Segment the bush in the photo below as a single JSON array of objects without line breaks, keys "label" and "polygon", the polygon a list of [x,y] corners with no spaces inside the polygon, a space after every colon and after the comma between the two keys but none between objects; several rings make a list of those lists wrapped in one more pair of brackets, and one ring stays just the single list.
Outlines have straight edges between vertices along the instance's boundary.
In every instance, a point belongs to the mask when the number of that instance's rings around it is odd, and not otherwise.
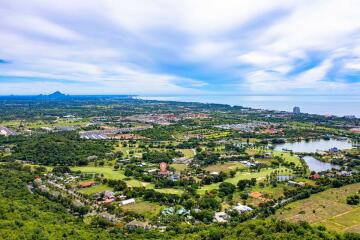
[{"label": "bush", "polygon": [[352,205],[358,205],[360,202],[360,197],[357,195],[350,195],[352,196],[348,196],[346,202],[347,200],[347,204]]}]

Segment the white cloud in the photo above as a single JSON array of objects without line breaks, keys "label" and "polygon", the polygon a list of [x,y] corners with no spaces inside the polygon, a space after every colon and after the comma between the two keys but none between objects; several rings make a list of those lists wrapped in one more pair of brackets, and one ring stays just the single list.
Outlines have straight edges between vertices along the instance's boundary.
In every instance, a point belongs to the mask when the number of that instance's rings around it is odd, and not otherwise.
[{"label": "white cloud", "polygon": [[[214,0],[190,0],[178,1],[172,0],[140,1],[99,0],[87,1],[83,0],[63,1],[31,0],[27,1],[15,0],[3,0],[0,9],[2,20],[0,24],[0,59],[6,59],[13,63],[0,65],[1,75],[12,76],[46,78],[49,84],[43,87],[56,87],[56,81],[65,80],[73,80],[84,83],[98,84],[98,91],[115,91],[179,93],[207,91],[207,88],[218,90],[217,86],[236,85],[241,87],[229,91],[249,91],[256,92],[277,91],[282,93],[287,91],[329,89],[345,91],[355,86],[340,77],[325,78],[333,67],[337,67],[339,73],[360,70],[360,6],[357,1],[318,0],[290,1],[281,0],[271,1],[230,0],[226,1]],[[314,67],[305,66],[298,74],[290,74],[303,62],[312,61],[312,52],[322,53]],[[214,71],[220,79],[206,79]],[[0,82],[0,88],[4,91],[5,87],[4,83]]]},{"label": "white cloud", "polygon": [[56,39],[67,40],[78,40],[82,37],[77,33],[64,27],[37,16],[21,14],[16,15],[11,12],[5,11],[0,11],[0,13],[3,17],[1,23],[1,25],[4,29],[21,31],[25,33],[38,34],[42,35],[46,37],[52,37]]}]

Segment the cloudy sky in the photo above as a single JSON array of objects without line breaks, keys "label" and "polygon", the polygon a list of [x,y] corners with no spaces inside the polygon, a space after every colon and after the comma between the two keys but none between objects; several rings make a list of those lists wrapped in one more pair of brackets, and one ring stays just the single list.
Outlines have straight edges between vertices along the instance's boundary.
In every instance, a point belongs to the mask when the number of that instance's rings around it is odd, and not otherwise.
[{"label": "cloudy sky", "polygon": [[147,94],[159,95],[176,94],[327,94],[360,94],[360,1],[322,0],[285,1],[205,0],[80,0],[62,1],[40,0],[0,0],[0,95],[49,93],[58,90],[72,94]]}]

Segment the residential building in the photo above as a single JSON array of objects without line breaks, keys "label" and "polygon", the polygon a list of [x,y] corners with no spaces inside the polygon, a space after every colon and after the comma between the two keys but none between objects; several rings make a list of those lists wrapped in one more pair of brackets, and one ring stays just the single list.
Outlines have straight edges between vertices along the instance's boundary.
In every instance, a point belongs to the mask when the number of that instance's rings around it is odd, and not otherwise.
[{"label": "residential building", "polygon": [[151,228],[151,224],[150,226],[148,223],[135,220],[132,221],[126,224],[126,228],[131,229],[143,228],[143,229],[147,230]]},{"label": "residential building", "polygon": [[230,218],[230,216],[224,212],[216,212],[214,216],[214,221],[220,223],[224,223],[228,222],[228,221]]},{"label": "residential building", "polygon": [[240,214],[247,212],[252,210],[252,208],[248,207],[250,206],[240,204],[239,202],[235,207],[231,208],[236,211]]},{"label": "residential building", "polygon": [[300,111],[300,107],[295,106],[293,109],[293,113],[296,114],[300,114],[301,112]]},{"label": "residential building", "polygon": [[1,126],[0,127],[0,135],[6,136],[10,136],[15,135],[17,134],[13,131],[5,127]]},{"label": "residential building", "polygon": [[133,198],[129,198],[131,199],[127,199],[120,202],[121,207],[122,206],[131,204],[135,204],[135,199]]}]

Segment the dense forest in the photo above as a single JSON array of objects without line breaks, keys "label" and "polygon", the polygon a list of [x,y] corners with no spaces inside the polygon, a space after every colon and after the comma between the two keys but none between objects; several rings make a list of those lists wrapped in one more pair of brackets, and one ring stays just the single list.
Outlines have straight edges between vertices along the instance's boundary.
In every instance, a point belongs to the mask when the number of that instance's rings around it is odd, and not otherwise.
[{"label": "dense forest", "polygon": [[80,138],[78,134],[74,132],[58,132],[60,133],[42,134],[29,136],[17,142],[17,144],[12,155],[8,156],[9,160],[21,160],[46,165],[86,165],[88,162],[88,157],[95,156],[100,159],[106,157],[106,153],[110,153],[112,149],[112,144],[109,142],[90,140],[86,141]]},{"label": "dense forest", "polygon": [[323,227],[312,227],[308,224],[303,222],[296,224],[273,220],[252,220],[245,223],[233,223],[226,225],[208,225],[202,224],[191,226],[185,224],[178,224],[170,225],[167,231],[163,233],[156,231],[146,231],[138,230],[134,232],[130,232],[120,227],[111,225],[111,223],[100,219],[96,219],[89,223],[84,223],[82,218],[73,216],[59,203],[50,201],[46,198],[35,193],[31,193],[27,188],[27,183],[33,180],[35,174],[25,171],[21,164],[1,164],[0,169],[0,239],[135,239],[220,239],[288,239],[317,240],[315,239],[348,240],[360,239],[359,235],[347,233],[348,234],[341,234],[329,232]]}]

